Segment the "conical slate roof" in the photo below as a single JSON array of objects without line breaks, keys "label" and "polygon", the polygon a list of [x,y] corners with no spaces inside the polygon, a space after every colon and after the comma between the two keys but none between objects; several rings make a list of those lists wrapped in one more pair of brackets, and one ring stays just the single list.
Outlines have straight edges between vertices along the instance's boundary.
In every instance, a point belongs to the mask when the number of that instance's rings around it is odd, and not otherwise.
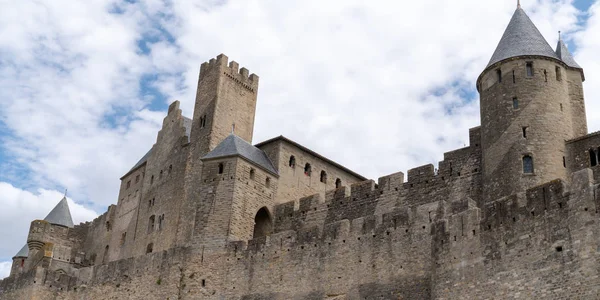
[{"label": "conical slate roof", "polygon": [[581,66],[577,63],[568,49],[566,45],[560,37],[556,48],[556,53],[559,59],[560,59],[566,64],[570,67],[577,68],[581,69]]},{"label": "conical slate roof", "polygon": [[52,224],[65,226],[68,227],[74,227],[74,225],[68,204],[66,197],[64,197],[45,218],[44,220]]},{"label": "conical slate roof", "polygon": [[559,59],[556,53],[548,43],[534,24],[524,11],[519,6],[515,12],[510,21],[496,49],[487,66],[489,66],[506,59],[519,56],[530,55],[544,56]]},{"label": "conical slate roof", "polygon": [[28,257],[29,250],[27,245],[26,243],[14,257]]},{"label": "conical slate roof", "polygon": [[226,138],[216,147],[201,159],[211,159],[230,156],[241,156],[252,162],[262,168],[271,173],[278,175],[276,170],[270,160],[264,152],[234,134],[231,134]]}]

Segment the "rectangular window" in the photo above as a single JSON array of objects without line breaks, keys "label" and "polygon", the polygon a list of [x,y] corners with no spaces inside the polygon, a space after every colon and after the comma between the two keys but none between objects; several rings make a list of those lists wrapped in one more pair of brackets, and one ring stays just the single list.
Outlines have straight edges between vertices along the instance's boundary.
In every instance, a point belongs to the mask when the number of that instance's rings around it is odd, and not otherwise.
[{"label": "rectangular window", "polygon": [[556,74],[556,80],[558,81],[562,81],[562,76],[560,67],[556,66],[555,70]]},{"label": "rectangular window", "polygon": [[523,160],[523,173],[528,174],[533,174],[534,172],[533,160],[531,156],[529,155],[525,155],[522,160]]},{"label": "rectangular window", "polygon": [[126,189],[130,188],[131,183],[130,179],[126,184]]},{"label": "rectangular window", "polygon": [[513,100],[513,109],[518,109],[519,107],[519,102],[517,97],[514,97]]},{"label": "rectangular window", "polygon": [[526,65],[527,75],[528,77],[532,77],[534,76],[533,63],[531,62],[527,62]]},{"label": "rectangular window", "polygon": [[497,75],[497,79],[498,83],[501,83],[502,81],[502,73],[500,69],[497,69],[496,71]]}]

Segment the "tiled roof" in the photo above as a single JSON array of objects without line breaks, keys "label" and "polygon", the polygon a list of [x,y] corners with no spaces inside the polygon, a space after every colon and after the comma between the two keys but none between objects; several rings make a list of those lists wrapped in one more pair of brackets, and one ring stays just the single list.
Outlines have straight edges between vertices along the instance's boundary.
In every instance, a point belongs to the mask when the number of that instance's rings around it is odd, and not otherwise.
[{"label": "tiled roof", "polygon": [[215,148],[202,158],[204,160],[232,156],[240,156],[252,162],[267,171],[273,174],[278,175],[277,171],[274,167],[271,161],[263,151],[252,145],[241,138],[233,134],[231,134],[226,138]]},{"label": "tiled roof", "polygon": [[28,246],[26,243],[14,257],[28,257],[29,251]]},{"label": "tiled roof", "polygon": [[568,49],[566,45],[560,37],[559,40],[557,44],[556,53],[559,59],[560,59],[566,64],[570,67],[581,69],[581,67],[575,60]]},{"label": "tiled roof", "polygon": [[53,209],[45,218],[44,220],[52,224],[64,226],[72,228],[74,225],[68,204],[66,197],[63,198]]},{"label": "tiled roof", "polygon": [[548,43],[534,24],[524,11],[519,7],[515,12],[510,21],[495,51],[488,64],[488,67],[496,63],[509,58],[526,55],[531,55],[542,56],[559,59],[556,53]]}]

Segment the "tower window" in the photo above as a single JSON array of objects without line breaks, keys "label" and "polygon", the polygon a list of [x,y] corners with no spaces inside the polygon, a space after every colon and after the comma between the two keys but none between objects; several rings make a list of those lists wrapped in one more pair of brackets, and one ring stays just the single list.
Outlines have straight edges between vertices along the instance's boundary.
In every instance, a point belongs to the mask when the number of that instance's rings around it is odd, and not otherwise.
[{"label": "tower window", "polygon": [[557,81],[562,81],[562,76],[560,67],[556,66],[555,68],[556,78]]},{"label": "tower window", "polygon": [[224,170],[224,166],[223,163],[219,163],[218,168],[218,174],[223,174]]},{"label": "tower window", "polygon": [[130,188],[131,183],[130,179],[128,182],[127,180],[126,189]]},{"label": "tower window", "polygon": [[512,101],[513,107],[513,109],[518,109],[519,107],[519,102],[517,97],[514,97]]},{"label": "tower window", "polygon": [[289,161],[289,165],[291,168],[295,168],[296,162],[295,158],[292,154],[292,156],[290,156]]},{"label": "tower window", "polygon": [[320,182],[325,183],[327,183],[327,174],[323,169],[320,174]]},{"label": "tower window", "polygon": [[135,182],[136,183],[138,183],[140,179],[140,175],[136,175]]},{"label": "tower window", "polygon": [[545,82],[549,81],[547,79],[547,70],[544,69],[544,74]]},{"label": "tower window", "polygon": [[252,181],[255,177],[255,169],[253,168],[251,168],[249,176]]},{"label": "tower window", "polygon": [[340,188],[342,185],[341,179],[337,178],[335,182],[335,186],[336,188]]},{"label": "tower window", "polygon": [[304,170],[304,174],[307,176],[311,176],[312,171],[311,170],[311,166],[308,162],[307,164],[306,162]]},{"label": "tower window", "polygon": [[206,125],[206,118],[207,118],[205,114],[204,116],[200,117],[200,128],[204,128]]},{"label": "tower window", "polygon": [[265,186],[268,188],[270,188],[270,185],[271,181],[269,177],[267,177],[265,181]]},{"label": "tower window", "polygon": [[121,236],[120,245],[123,246],[125,244],[126,240],[126,232],[123,232]]},{"label": "tower window", "polygon": [[151,215],[153,216],[150,216],[148,225],[147,232],[150,233],[154,230],[155,220],[155,215]]},{"label": "tower window", "polygon": [[516,79],[515,72],[513,69],[512,73],[512,77],[513,83],[516,83]]},{"label": "tower window", "polygon": [[563,105],[564,104],[560,103],[560,110],[562,113],[563,109]]},{"label": "tower window", "polygon": [[532,77],[534,76],[533,63],[531,62],[527,62],[526,65],[526,69],[527,75],[528,77]]},{"label": "tower window", "polygon": [[153,243],[149,243],[147,246],[146,250],[146,254],[148,254],[153,252]]},{"label": "tower window", "polygon": [[590,149],[589,151],[590,157],[590,166],[597,166],[598,164],[598,150],[594,149]]},{"label": "tower window", "polygon": [[529,155],[525,155],[522,159],[523,163],[523,173],[528,174],[533,174],[534,172],[533,158]]},{"label": "tower window", "polygon": [[153,184],[154,179],[154,175],[152,175],[150,180],[150,184]]},{"label": "tower window", "polygon": [[498,84],[499,83],[503,82],[502,81],[502,74],[501,69],[497,69],[496,71]]},{"label": "tower window", "polygon": [[527,131],[528,127],[522,127],[522,134],[523,138],[527,138]]},{"label": "tower window", "polygon": [[563,167],[566,168],[566,160],[565,156],[562,157],[563,163]]}]

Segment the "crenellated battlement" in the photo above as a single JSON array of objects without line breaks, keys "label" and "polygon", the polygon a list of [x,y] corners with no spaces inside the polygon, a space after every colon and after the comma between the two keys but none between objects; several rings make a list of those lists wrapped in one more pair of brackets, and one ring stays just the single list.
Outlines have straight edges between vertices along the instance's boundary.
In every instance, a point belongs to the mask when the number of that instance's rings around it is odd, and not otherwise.
[{"label": "crenellated battlement", "polygon": [[222,73],[226,77],[242,86],[246,89],[254,93],[258,86],[259,80],[259,76],[253,73],[251,75],[248,69],[244,67],[240,68],[238,63],[234,61],[228,62],[228,56],[221,54],[214,58],[201,64],[200,73],[200,81],[208,74],[214,72]]}]

